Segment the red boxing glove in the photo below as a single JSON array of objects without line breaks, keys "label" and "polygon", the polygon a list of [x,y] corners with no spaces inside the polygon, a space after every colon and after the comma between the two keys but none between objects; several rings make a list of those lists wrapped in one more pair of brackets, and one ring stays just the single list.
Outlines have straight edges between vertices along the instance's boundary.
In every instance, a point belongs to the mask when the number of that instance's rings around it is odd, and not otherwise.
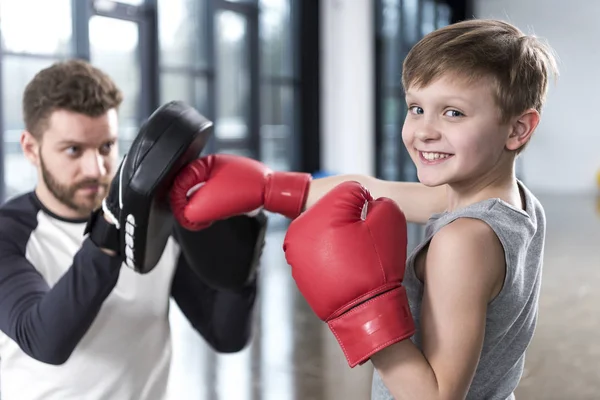
[{"label": "red boxing glove", "polygon": [[[262,207],[269,211],[281,214],[292,219],[301,214],[305,204],[311,179],[310,174],[291,172],[275,172],[260,162],[253,159],[233,155],[217,154],[194,160],[182,169],[174,181],[170,194],[171,207],[174,215],[179,224],[189,230],[198,230],[206,227],[214,221],[252,212]],[[202,187],[188,197],[188,191],[203,183]]]},{"label": "red boxing glove", "polygon": [[284,241],[285,256],[292,269],[292,274],[300,291],[319,318],[327,322],[342,349],[351,368],[366,362],[370,356],[388,346],[414,335],[415,327],[405,290],[401,285],[405,269],[407,241],[407,229],[405,216],[392,200],[385,198],[373,200],[369,192],[357,182],[344,182],[336,187],[291,223]]}]

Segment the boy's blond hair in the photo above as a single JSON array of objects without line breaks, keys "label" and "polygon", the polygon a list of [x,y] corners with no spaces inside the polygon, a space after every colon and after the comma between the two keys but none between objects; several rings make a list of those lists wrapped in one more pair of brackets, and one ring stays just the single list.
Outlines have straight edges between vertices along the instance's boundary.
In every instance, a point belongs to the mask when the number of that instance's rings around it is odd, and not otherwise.
[{"label": "boy's blond hair", "polygon": [[412,48],[404,61],[402,81],[405,90],[411,87],[424,87],[441,76],[450,74],[473,82],[482,79],[491,79],[496,100],[500,110],[500,117],[502,124],[532,107],[541,113],[546,97],[550,74],[558,75],[557,63],[551,48],[536,37],[525,34],[514,26],[504,21],[484,19],[474,19],[453,24],[437,30],[427,35]]}]

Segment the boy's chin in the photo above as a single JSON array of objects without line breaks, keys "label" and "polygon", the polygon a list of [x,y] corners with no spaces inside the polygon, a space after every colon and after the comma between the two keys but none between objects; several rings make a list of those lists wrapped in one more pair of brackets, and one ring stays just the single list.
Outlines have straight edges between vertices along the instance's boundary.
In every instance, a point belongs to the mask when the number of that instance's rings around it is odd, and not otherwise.
[{"label": "boy's chin", "polygon": [[446,179],[445,181],[441,176],[434,176],[429,174],[425,174],[417,173],[417,176],[420,183],[428,187],[435,187],[443,185],[447,183]]}]

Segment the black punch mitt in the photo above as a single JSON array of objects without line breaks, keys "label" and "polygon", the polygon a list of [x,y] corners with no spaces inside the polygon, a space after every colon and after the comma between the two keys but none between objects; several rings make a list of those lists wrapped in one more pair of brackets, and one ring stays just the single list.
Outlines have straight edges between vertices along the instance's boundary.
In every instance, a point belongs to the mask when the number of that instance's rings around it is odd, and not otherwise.
[{"label": "black punch mitt", "polygon": [[[142,274],[150,272],[159,261],[173,228],[174,220],[170,207],[168,194],[175,177],[182,167],[198,157],[210,138],[213,128],[212,122],[200,114],[193,108],[179,101],[172,101],[158,108],[142,125],[128,152],[124,157],[112,182],[108,195],[103,202],[102,208],[93,213],[85,229],[85,234],[89,233],[90,239],[99,247],[113,250],[124,260],[127,266]],[[104,214],[112,223],[105,221]]]}]

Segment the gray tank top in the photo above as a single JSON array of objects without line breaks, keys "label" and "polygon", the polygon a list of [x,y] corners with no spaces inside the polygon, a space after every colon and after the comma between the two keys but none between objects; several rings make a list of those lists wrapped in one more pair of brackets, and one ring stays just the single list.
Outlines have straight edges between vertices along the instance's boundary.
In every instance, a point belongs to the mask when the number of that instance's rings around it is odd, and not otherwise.
[{"label": "gray tank top", "polygon": [[[511,400],[515,398],[513,393],[519,382],[523,371],[526,350],[532,338],[537,320],[538,301],[540,289],[546,223],[544,210],[540,203],[522,183],[518,182],[524,200],[525,210],[518,209],[499,199],[488,199],[458,210],[433,215],[426,225],[424,241],[416,247],[407,260],[404,284],[407,290],[411,311],[417,327],[417,331],[411,340],[421,349],[420,326],[420,313],[423,285],[415,274],[414,266],[416,257],[430,241],[435,233],[448,224],[459,218],[466,217],[479,219],[487,223],[496,233],[504,249],[506,265],[505,283],[499,295],[489,303],[484,341],[479,363],[466,400]],[[373,381],[371,399],[376,400],[393,400],[379,375],[375,370]]]}]

